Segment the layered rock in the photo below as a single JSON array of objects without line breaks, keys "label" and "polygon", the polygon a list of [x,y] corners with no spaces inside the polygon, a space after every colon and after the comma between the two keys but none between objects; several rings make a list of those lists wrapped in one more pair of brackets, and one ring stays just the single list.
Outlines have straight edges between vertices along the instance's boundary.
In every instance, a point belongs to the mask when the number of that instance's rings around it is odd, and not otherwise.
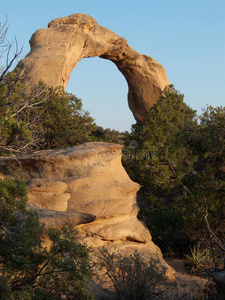
[{"label": "layered rock", "polygon": [[117,67],[124,76],[128,84],[129,91],[128,94],[128,100],[129,106],[136,120],[143,120],[150,107],[155,103],[162,94],[163,89],[169,85],[165,69],[155,60],[149,56],[140,54],[130,47],[125,39],[108,29],[97,24],[96,20],[90,16],[80,13],[66,17],[55,19],[48,24],[48,28],[37,30],[32,36],[30,40],[31,51],[19,64],[20,68],[27,67],[30,71],[28,78],[30,82],[37,83],[41,80],[54,87],[61,86],[66,87],[69,80],[70,74],[82,58],[99,56],[98,57],[111,60]]},{"label": "layered rock", "polygon": [[148,259],[155,258],[166,268],[169,275],[172,276],[171,270],[164,261],[160,250],[152,241],[150,233],[143,223],[137,219],[138,207],[136,201],[136,194],[140,187],[137,183],[131,181],[121,163],[122,145],[108,143],[97,142],[93,143],[88,143],[74,147],[65,149],[40,151],[28,156],[6,157],[0,157],[0,169],[3,175],[13,176],[17,175],[21,179],[26,180],[28,188],[29,207],[36,209],[39,213],[41,221],[48,227],[60,227],[64,221],[69,220],[76,226],[78,225],[81,240],[94,248],[103,246],[111,251],[119,251],[122,253],[128,254],[136,250]]}]

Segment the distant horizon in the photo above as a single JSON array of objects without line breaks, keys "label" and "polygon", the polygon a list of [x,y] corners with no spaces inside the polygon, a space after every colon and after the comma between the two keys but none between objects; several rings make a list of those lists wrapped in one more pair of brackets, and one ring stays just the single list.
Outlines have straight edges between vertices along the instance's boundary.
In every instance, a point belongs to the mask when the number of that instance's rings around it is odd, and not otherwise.
[{"label": "distant horizon", "polygon": [[[132,48],[142,54],[150,56],[160,63],[166,69],[169,82],[185,96],[184,101],[200,115],[207,104],[215,107],[224,105],[225,59],[225,1],[221,0],[193,0],[187,1],[173,0],[169,2],[165,0],[156,1],[150,0],[140,0],[137,4],[136,0],[122,1],[114,0],[113,3],[102,0],[95,1],[89,0],[77,2],[69,0],[62,2],[58,0],[31,2],[27,0],[18,1],[12,0],[1,4],[0,20],[3,25],[7,15],[9,27],[7,38],[11,43],[16,36],[19,47],[23,47],[23,57],[30,51],[29,40],[32,34],[40,28],[47,28],[47,24],[53,19],[70,15],[79,12],[91,15],[99,24],[113,31],[120,36],[124,37]],[[125,79],[112,62],[98,58],[89,58],[82,60],[71,74],[70,82],[65,90],[81,98],[84,110],[89,111],[98,126],[117,130],[121,132],[130,131],[131,126],[135,121],[127,103],[127,97],[128,87]]]}]

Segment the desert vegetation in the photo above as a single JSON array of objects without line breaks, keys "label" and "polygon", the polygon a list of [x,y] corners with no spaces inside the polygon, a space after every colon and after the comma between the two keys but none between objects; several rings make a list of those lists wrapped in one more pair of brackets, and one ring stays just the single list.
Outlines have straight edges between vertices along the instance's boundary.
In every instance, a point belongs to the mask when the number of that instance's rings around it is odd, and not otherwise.
[{"label": "desert vegetation", "polygon": [[208,106],[201,116],[197,116],[195,111],[186,105],[184,101],[184,96],[171,87],[162,98],[149,111],[147,119],[143,122],[138,122],[132,126],[132,131],[125,142],[123,163],[128,173],[133,180],[139,182],[143,186],[138,195],[139,204],[141,208],[139,217],[146,223],[153,237],[154,242],[162,249],[165,257],[185,257],[188,268],[192,274],[209,276],[216,270],[224,270],[225,213],[224,201],[225,197],[224,165],[225,151],[225,108]]},{"label": "desert vegetation", "polygon": [[131,178],[143,185],[138,197],[141,207],[140,217],[145,220],[155,240],[165,254],[178,256],[183,255],[188,247],[199,242],[203,243],[207,241],[209,235],[206,225],[205,215],[208,215],[208,222],[214,232],[224,239],[225,220],[224,201],[224,159],[225,133],[224,129],[225,117],[225,107],[214,108],[210,106],[206,108],[202,115],[197,118],[195,111],[186,105],[184,101],[184,96],[174,90],[168,91],[149,112],[148,118],[144,122],[133,125],[131,134],[126,139],[124,151],[124,165]]},{"label": "desert vegetation", "polygon": [[[62,299],[62,295],[68,299],[90,299],[87,289],[87,277],[92,275],[92,270],[87,247],[79,243],[77,239],[77,233],[71,224],[67,223],[59,230],[54,229],[44,230],[39,221],[37,213],[31,210],[26,210],[26,205],[27,197],[25,184],[19,183],[15,183],[10,180],[0,180],[0,245],[0,291],[1,299]],[[43,240],[49,240],[51,244],[50,248],[43,246]]]},{"label": "desert vegetation", "polygon": [[[208,106],[200,117],[184,101],[184,96],[170,86],[156,104],[151,108],[145,121],[134,124],[130,133],[120,133],[114,130],[104,129],[96,125],[88,112],[82,109],[82,100],[60,88],[54,89],[41,82],[37,85],[31,86],[25,82],[26,72],[18,69],[9,70],[20,54],[20,49],[10,58],[11,46],[6,42],[7,24],[0,27],[1,64],[6,54],[6,64],[1,68],[0,79],[0,155],[28,154],[38,150],[64,148],[90,141],[106,141],[124,144],[123,157],[123,164],[131,179],[143,186],[138,195],[140,210],[139,218],[146,223],[153,237],[153,241],[162,249],[164,256],[186,259],[187,269],[193,274],[215,278],[214,273],[225,269],[225,208],[224,204],[225,194],[225,108]],[[91,299],[87,287],[88,278],[94,275],[87,247],[78,243],[76,231],[68,223],[60,230],[52,229],[45,232],[39,222],[37,213],[26,209],[27,196],[25,184],[7,179],[1,179],[0,185],[0,294],[2,299]],[[106,268],[117,294],[117,299],[153,299],[163,297],[168,288],[165,284],[164,273],[157,274],[154,262],[145,263],[137,252],[126,258],[102,250],[101,255],[102,266]],[[205,293],[199,298],[195,295],[180,295],[180,299],[208,299]],[[43,238],[51,240],[52,246],[48,249],[42,245]],[[224,287],[219,286],[218,291],[223,295]]]}]

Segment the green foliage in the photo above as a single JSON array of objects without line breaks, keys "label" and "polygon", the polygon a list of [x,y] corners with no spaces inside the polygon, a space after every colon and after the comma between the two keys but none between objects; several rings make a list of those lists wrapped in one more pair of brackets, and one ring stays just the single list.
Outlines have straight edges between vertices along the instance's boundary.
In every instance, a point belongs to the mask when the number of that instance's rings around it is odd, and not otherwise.
[{"label": "green foliage", "polygon": [[[181,95],[174,90],[173,92],[165,92],[165,97],[163,97],[151,108],[145,121],[139,122],[132,126],[132,132],[126,143],[128,153],[134,150],[135,156],[130,159],[124,161],[124,166],[132,164],[132,168],[128,168],[128,172],[134,168],[135,179],[144,184],[146,189],[150,191],[154,188],[154,196],[158,197],[162,194],[168,193],[171,194],[171,190],[176,196],[183,192],[182,180],[186,172],[191,172],[193,164],[195,161],[190,150],[186,146],[180,137],[182,129],[187,133],[196,125],[195,112],[183,102],[183,95]],[[132,141],[136,142],[136,148],[132,150]]]},{"label": "green foliage", "polygon": [[189,244],[197,242],[200,238],[204,239],[208,236],[204,218],[207,205],[209,212],[209,220],[213,230],[218,234],[223,241],[225,237],[225,209],[224,205],[225,191],[224,169],[225,157],[225,109],[221,107],[217,108],[208,107],[198,122],[194,111],[185,104],[183,100],[184,96],[171,88],[150,110],[146,120],[133,125],[131,134],[127,137],[123,158],[123,163],[130,177],[143,186],[138,195],[138,200],[141,207],[140,217],[144,220],[150,229],[154,240],[168,255],[182,255]]},{"label": "green foliage", "polygon": [[14,220],[13,213],[16,210],[24,211],[27,199],[26,188],[25,184],[21,183],[17,184],[19,185],[14,184],[11,180],[5,179],[7,180],[0,179],[0,195],[1,199],[0,206],[0,222],[1,226],[5,223],[10,222],[11,218],[13,218]]},{"label": "green foliage", "polygon": [[97,128],[92,132],[93,140],[96,141],[101,141],[115,143],[122,143],[125,135],[125,133],[120,133],[119,131],[113,130],[112,130],[108,128],[105,129],[99,126],[97,126]]},{"label": "green foliage", "polygon": [[91,136],[96,127],[88,112],[82,110],[82,101],[73,95],[65,92],[62,88],[58,88],[54,89],[47,86],[43,83],[30,87],[24,84],[21,80],[21,76],[20,71],[16,69],[14,72],[9,73],[2,84],[0,90],[0,155],[5,155],[11,153],[28,153],[32,151],[39,150],[66,147],[72,146],[92,140]]},{"label": "green foliage", "polygon": [[209,249],[201,248],[200,246],[194,245],[193,248],[190,248],[190,254],[186,254],[185,257],[187,261],[186,265],[191,271],[193,273],[199,272],[208,267],[209,267],[209,264],[212,259],[211,253]]},{"label": "green foliage", "polygon": [[[189,144],[193,152],[197,157],[193,174],[188,179],[192,194],[186,199],[187,207],[187,220],[193,222],[195,225],[195,230],[198,230],[200,235],[203,234],[205,224],[204,220],[204,216],[206,213],[206,205],[209,213],[209,220],[213,230],[217,233],[222,240],[225,238],[225,209],[224,205],[225,193],[225,173],[223,169],[225,161],[225,108],[220,107],[216,108],[208,107],[200,118],[200,123],[194,131],[189,135]],[[193,214],[193,205],[195,209]]]},{"label": "green foliage", "polygon": [[[85,246],[80,244],[77,239],[77,233],[71,224],[65,224],[61,230],[51,229],[47,232],[45,232],[39,222],[37,213],[31,210],[25,210],[26,200],[26,190],[23,184],[17,184],[8,180],[0,180],[0,246],[0,295],[1,299],[62,299],[63,296],[67,299],[90,299],[87,289],[87,277],[92,275],[92,268],[90,264],[88,250]],[[43,247],[43,239],[49,239],[51,245],[49,249]]]},{"label": "green foliage", "polygon": [[[142,208],[141,216],[148,225],[153,236],[153,239],[157,241],[158,245],[169,252],[174,251],[176,255],[181,253],[187,244],[186,236],[183,229],[183,214],[179,209],[181,198],[191,193],[188,187],[186,181],[187,176],[193,172],[196,157],[185,141],[184,136],[193,130],[197,124],[195,112],[185,104],[183,100],[184,96],[173,89],[165,92],[165,96],[161,98],[150,110],[146,120],[133,125],[132,132],[126,141],[123,163],[132,179],[144,186],[138,196]],[[171,246],[171,239],[173,244]]]},{"label": "green foliage", "polygon": [[99,251],[99,255],[100,261],[102,265],[105,269],[108,276],[112,282],[117,294],[117,299],[143,300],[148,299],[156,299],[172,285],[167,282],[164,270],[159,266],[158,262],[153,260],[149,261],[145,261],[138,252],[134,252],[131,256],[123,256],[120,254],[110,253],[104,248]]},{"label": "green foliage", "polygon": [[89,254],[86,246],[79,243],[77,239],[77,233],[71,224],[65,224],[61,230],[50,229],[48,233],[49,238],[52,244],[47,256],[47,259],[39,277],[38,284],[38,292],[44,294],[50,299],[60,299],[64,295],[68,299],[91,299],[87,291],[87,278],[92,275],[92,269],[89,260]]},{"label": "green foliage", "polygon": [[23,118],[18,118],[18,114],[25,104],[27,105],[23,99],[26,96],[21,91],[23,85],[19,83],[18,76],[18,70],[14,70],[16,72],[8,74],[7,81],[1,82],[0,87],[0,155],[4,155],[8,152],[13,151],[15,146],[16,149],[26,147],[27,144],[31,143],[32,137],[29,128]]},{"label": "green foliage", "polygon": [[14,71],[9,73],[0,87],[0,155],[8,155],[12,153],[29,153],[36,150],[55,149],[74,146],[85,142],[96,141],[101,141],[119,143],[123,142],[124,135],[115,130],[105,129],[99,126],[97,127],[87,111],[82,110],[82,103],[80,99],[73,95],[64,91],[64,89],[59,87],[54,89],[46,85],[42,82],[31,87],[24,84],[22,80],[25,75],[21,75],[20,70],[15,69]]},{"label": "green foliage", "polygon": [[150,232],[154,234],[154,242],[159,245],[163,253],[170,257],[182,257],[184,249],[186,249],[189,245],[187,233],[185,232],[184,225],[184,221],[182,216],[179,212],[168,207],[159,205],[156,209],[151,212],[151,218],[146,218],[146,224],[149,228]]},{"label": "green foliage", "polygon": [[41,149],[45,148],[48,149],[59,148],[63,148],[77,145],[92,140],[91,135],[92,131],[95,127],[93,120],[90,116],[88,112],[82,110],[82,100],[71,94],[66,93],[63,89],[54,90],[50,89],[50,94],[47,101],[44,102],[41,106],[39,111],[41,120],[39,129],[42,133],[41,145]]}]

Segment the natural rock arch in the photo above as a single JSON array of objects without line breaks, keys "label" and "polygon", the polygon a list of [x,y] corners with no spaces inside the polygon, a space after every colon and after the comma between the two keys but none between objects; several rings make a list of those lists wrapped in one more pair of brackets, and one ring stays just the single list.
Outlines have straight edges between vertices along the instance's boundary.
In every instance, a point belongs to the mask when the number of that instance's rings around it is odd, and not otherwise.
[{"label": "natural rock arch", "polygon": [[31,52],[19,63],[19,67],[25,67],[30,70],[29,78],[33,83],[37,83],[42,80],[48,84],[55,87],[60,85],[66,87],[69,80],[70,74],[82,58],[99,56],[98,57],[111,60],[123,74],[128,84],[128,104],[136,120],[143,120],[150,107],[155,103],[162,94],[163,89],[169,84],[165,69],[156,61],[152,58],[148,56],[140,54],[130,47],[126,40],[108,29],[97,24],[96,20],[90,16],[79,13],[66,17],[55,19],[48,24],[48,28],[37,30],[32,36],[30,40]]}]

